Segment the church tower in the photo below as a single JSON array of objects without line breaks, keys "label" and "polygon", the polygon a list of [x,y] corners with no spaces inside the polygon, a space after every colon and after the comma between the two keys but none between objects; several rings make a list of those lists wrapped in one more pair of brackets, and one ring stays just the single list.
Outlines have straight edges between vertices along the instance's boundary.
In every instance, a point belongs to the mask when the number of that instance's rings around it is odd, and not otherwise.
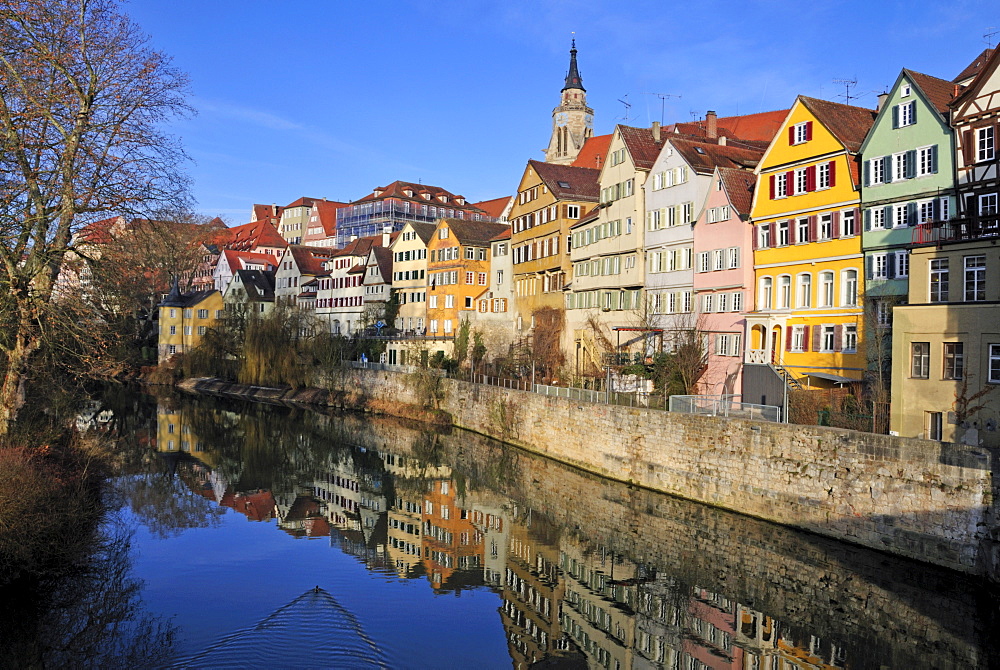
[{"label": "church tower", "polygon": [[565,79],[565,84],[561,92],[561,104],[552,111],[553,122],[551,139],[546,152],[546,163],[569,164],[575,160],[585,141],[593,135],[593,110],[586,105],[586,92],[583,87],[577,64],[577,52],[574,38],[571,44],[569,69]]}]

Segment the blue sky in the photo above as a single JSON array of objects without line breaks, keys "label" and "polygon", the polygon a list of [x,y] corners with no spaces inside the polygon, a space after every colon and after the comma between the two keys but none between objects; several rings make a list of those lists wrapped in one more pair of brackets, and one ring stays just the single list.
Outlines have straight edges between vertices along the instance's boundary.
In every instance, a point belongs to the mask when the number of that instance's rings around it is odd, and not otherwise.
[{"label": "blue sky", "polygon": [[192,104],[199,114],[170,126],[188,150],[198,212],[225,217],[233,225],[248,221],[252,202],[286,204],[303,195],[349,201],[398,179],[437,185],[475,201],[512,194],[528,158],[542,158],[566,69],[571,32],[576,33],[581,73],[595,117],[595,133],[608,133],[625,118],[621,98],[631,102],[628,124],[645,126],[661,117],[660,93],[681,96],[665,100],[663,115],[667,123],[699,117],[712,108],[721,116],[788,108],[798,93],[843,102],[844,87],[833,80],[857,78],[852,104],[874,107],[876,94],[891,84],[903,66],[950,80],[987,46],[983,35],[1000,22],[994,1],[816,1],[755,0],[686,3],[555,0],[387,0],[365,3],[342,0],[171,0],[132,0],[124,9],[191,78]]}]

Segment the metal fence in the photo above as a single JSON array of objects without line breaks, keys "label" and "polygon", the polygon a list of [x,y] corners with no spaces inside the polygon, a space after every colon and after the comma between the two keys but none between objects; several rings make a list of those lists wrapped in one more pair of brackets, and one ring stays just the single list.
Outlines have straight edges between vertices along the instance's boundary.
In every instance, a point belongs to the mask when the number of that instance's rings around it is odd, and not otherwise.
[{"label": "metal fence", "polygon": [[669,397],[669,411],[714,416],[718,416],[776,422],[780,422],[780,408],[775,406],[739,402],[734,399],[740,396],[730,395],[715,396],[701,395],[675,395]]},{"label": "metal fence", "polygon": [[608,393],[604,392],[587,389],[568,387],[564,387],[536,384],[534,387],[535,392],[543,395],[566,398],[587,402],[598,403],[607,403]]}]

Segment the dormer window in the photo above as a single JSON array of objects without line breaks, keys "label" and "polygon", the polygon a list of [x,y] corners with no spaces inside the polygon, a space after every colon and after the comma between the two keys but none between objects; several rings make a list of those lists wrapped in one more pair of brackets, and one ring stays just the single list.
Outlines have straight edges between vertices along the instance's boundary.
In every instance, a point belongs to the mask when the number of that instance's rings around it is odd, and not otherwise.
[{"label": "dormer window", "polygon": [[431,196],[429,193],[425,192],[420,195],[426,200],[428,200],[432,197]]},{"label": "dormer window", "polygon": [[373,191],[373,195],[376,197],[380,196],[382,192],[381,190],[377,189]]},{"label": "dormer window", "polygon": [[447,227],[442,227],[439,231],[439,239],[447,239],[448,237],[449,232]]},{"label": "dormer window", "polygon": [[413,192],[411,189],[408,189],[404,190],[404,195],[407,197],[411,197],[413,196]]},{"label": "dormer window", "polygon": [[455,202],[459,205],[463,205],[466,203],[465,202],[464,198],[460,197],[455,197]]},{"label": "dormer window", "polygon": [[441,195],[437,198],[443,203],[447,203],[448,201],[448,199],[446,195]]}]

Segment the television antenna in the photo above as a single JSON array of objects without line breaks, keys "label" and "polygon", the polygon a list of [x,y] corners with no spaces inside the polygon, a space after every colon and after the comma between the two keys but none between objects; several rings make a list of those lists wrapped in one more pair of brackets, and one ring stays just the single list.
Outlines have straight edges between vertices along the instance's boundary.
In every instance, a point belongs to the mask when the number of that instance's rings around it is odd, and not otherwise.
[{"label": "television antenna", "polygon": [[851,89],[857,85],[857,80],[856,77],[852,79],[834,79],[832,83],[843,85],[845,88],[845,93],[841,96],[837,97],[844,97],[845,103],[849,105],[852,98],[856,99],[860,96],[852,96]]},{"label": "television antenna", "polygon": [[683,97],[679,95],[660,93],[643,93],[643,95],[651,95],[655,96],[659,98],[661,102],[661,126],[664,122],[665,108],[665,99],[672,98],[680,99]]},{"label": "television antenna", "polygon": [[623,96],[624,99],[618,99],[617,101],[623,104],[624,108],[624,113],[623,120],[628,123],[630,109],[632,105],[628,101],[628,93]]},{"label": "television antenna", "polygon": [[1000,34],[1000,30],[996,27],[988,27],[983,35],[983,38],[989,48],[993,48],[994,44],[992,38],[999,34]]}]

